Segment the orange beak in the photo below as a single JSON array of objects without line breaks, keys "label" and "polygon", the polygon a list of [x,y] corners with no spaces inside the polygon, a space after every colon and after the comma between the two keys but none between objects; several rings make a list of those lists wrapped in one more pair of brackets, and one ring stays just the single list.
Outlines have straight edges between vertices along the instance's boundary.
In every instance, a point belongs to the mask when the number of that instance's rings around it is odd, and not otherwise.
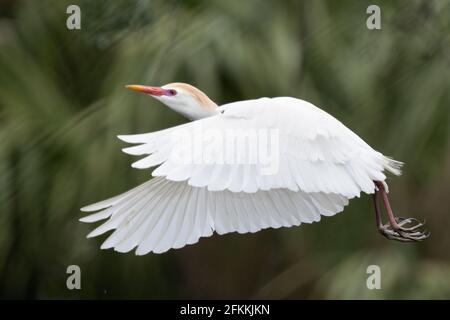
[{"label": "orange beak", "polygon": [[164,88],[150,86],[138,85],[126,85],[125,87],[132,90],[141,92],[152,95],[157,96],[162,96],[167,94],[167,90],[163,89]]}]

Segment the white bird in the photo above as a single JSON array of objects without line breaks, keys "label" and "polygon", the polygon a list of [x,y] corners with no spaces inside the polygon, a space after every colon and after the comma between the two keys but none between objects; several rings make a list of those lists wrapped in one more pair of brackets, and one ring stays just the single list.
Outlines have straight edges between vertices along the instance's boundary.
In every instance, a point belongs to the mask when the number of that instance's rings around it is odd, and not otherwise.
[{"label": "white bird", "polygon": [[[359,197],[361,192],[373,195],[378,230],[389,239],[404,241],[419,241],[428,237],[429,233],[421,229],[424,225],[415,219],[394,217],[387,196],[386,171],[399,176],[402,163],[385,156],[372,148],[337,119],[307,101],[289,97],[264,98],[229,103],[219,107],[200,90],[186,83],[172,83],[159,87],[131,85],[127,88],[145,93],[157,99],[175,111],[194,121],[182,125],[151,133],[117,136],[123,141],[137,145],[122,150],[130,155],[144,155],[143,159],[133,163],[132,167],[142,169],[159,166],[152,174],[152,179],[118,196],[84,207],[82,211],[99,211],[79,219],[85,223],[108,219],[87,236],[94,237],[115,229],[102,245],[101,249],[112,248],[119,252],[128,252],[137,247],[136,254],[158,253],[196,243],[202,237],[233,232],[246,233],[268,228],[286,227],[319,221],[322,215],[331,216],[342,211],[352,197]],[[388,223],[383,224],[378,203],[381,196],[388,218]],[[254,158],[260,155],[262,149],[272,162]],[[234,134],[235,139],[229,144],[222,142]],[[239,135],[245,135],[245,139],[239,139]]]}]

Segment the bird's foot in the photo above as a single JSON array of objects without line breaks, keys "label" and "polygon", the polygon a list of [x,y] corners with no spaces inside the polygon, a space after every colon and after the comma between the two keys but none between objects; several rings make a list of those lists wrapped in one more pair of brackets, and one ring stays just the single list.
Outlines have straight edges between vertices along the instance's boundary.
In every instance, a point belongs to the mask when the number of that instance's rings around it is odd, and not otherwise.
[{"label": "bird's foot", "polygon": [[415,218],[411,218],[395,217],[396,225],[395,227],[390,224],[385,224],[380,226],[379,229],[380,233],[388,239],[400,241],[405,242],[413,242],[422,241],[426,239],[430,236],[430,232],[425,229],[425,222],[421,222]]}]

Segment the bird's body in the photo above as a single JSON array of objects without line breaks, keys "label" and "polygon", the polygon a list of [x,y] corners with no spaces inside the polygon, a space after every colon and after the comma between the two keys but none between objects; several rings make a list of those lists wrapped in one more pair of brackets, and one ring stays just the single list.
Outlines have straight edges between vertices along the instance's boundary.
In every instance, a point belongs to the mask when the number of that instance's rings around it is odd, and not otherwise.
[{"label": "bird's body", "polygon": [[[357,135],[328,113],[303,100],[288,97],[266,98],[236,102],[217,107],[203,92],[188,85],[178,83],[159,87],[129,86],[133,89],[151,94],[176,111],[195,121],[153,133],[119,136],[123,141],[138,145],[123,149],[126,153],[145,156],[131,166],[142,169],[158,166],[152,173],[154,178],[123,194],[81,209],[85,211],[101,211],[80,219],[88,223],[108,219],[89,235],[96,236],[115,229],[101,247],[127,252],[137,247],[136,254],[157,253],[197,242],[199,238],[212,235],[214,231],[220,234],[236,231],[241,233],[252,232],[271,227],[278,228],[319,221],[322,215],[330,216],[342,211],[348,200],[364,192],[369,194],[387,190],[385,171],[399,175],[401,164],[374,150]],[[395,230],[390,230],[393,239],[402,235]]]}]

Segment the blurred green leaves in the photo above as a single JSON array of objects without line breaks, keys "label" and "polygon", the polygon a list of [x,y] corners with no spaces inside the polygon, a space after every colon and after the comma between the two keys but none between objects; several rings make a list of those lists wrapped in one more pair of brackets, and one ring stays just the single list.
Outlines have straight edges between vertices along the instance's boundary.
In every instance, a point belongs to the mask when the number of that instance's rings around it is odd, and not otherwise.
[{"label": "blurred green leaves", "polygon": [[[450,177],[450,79],[447,75],[450,63],[450,3],[443,1],[378,1],[382,11],[382,30],[370,32],[365,26],[367,1],[274,1],[171,1],[131,0],[29,1],[3,1],[0,5],[0,215],[0,296],[11,298],[240,298],[449,298],[449,247],[450,204],[448,200]],[[234,234],[201,240],[199,244],[165,254],[138,257],[98,249],[102,239],[85,239],[89,226],[78,223],[80,207],[126,190],[149,178],[151,172],[134,170],[129,167],[131,159],[119,151],[122,146],[115,135],[153,131],[187,121],[152,99],[126,91],[122,86],[132,83],[161,85],[173,81],[189,82],[199,87],[219,104],[264,96],[292,95],[310,101],[336,116],[377,149],[406,163],[404,176],[389,180],[393,202],[399,214],[427,217],[433,236],[423,244],[410,246],[394,244],[380,237],[375,230],[371,205],[368,197],[353,201],[344,213],[316,224],[289,229],[271,230],[245,236]],[[369,291],[365,286],[367,264],[380,264],[384,278],[381,291]],[[80,265],[83,275],[81,291],[71,292],[65,288],[66,267],[71,264]],[[82,13],[82,30],[73,32],[65,28],[66,7],[70,4],[80,5]]]}]

